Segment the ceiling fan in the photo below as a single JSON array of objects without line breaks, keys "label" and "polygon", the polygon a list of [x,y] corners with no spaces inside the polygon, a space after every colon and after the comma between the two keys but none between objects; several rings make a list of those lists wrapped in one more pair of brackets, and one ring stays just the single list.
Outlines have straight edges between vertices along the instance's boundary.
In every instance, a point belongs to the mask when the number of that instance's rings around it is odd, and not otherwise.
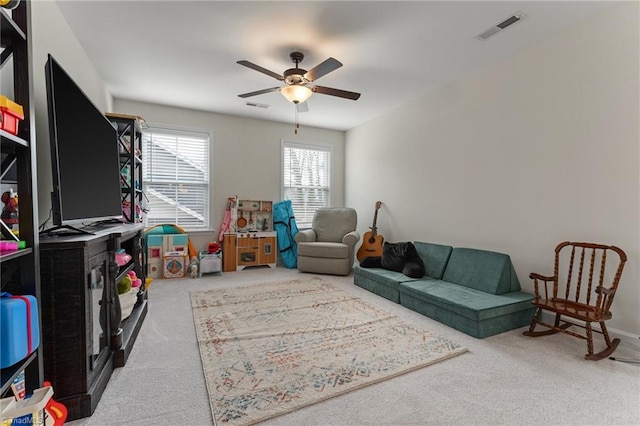
[{"label": "ceiling fan", "polygon": [[246,98],[276,91],[280,91],[289,101],[295,104],[300,111],[306,111],[306,105],[301,105],[314,93],[329,95],[352,100],[356,100],[360,97],[360,93],[348,91],[316,85],[310,86],[308,85],[321,77],[341,67],[342,63],[331,57],[327,59],[315,67],[308,71],[298,67],[299,63],[303,61],[304,55],[300,52],[292,52],[290,55],[291,60],[295,63],[295,68],[288,69],[281,75],[264,68],[251,62],[244,60],[238,61],[237,63],[267,75],[285,83],[287,85],[280,87],[280,86],[237,95],[242,98]]}]

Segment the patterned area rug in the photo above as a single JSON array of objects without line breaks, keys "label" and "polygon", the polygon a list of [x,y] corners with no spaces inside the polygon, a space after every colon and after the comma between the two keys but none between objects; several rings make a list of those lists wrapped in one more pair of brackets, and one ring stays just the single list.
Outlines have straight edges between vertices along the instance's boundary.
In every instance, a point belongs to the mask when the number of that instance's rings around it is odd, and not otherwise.
[{"label": "patterned area rug", "polygon": [[317,277],[254,286],[193,292],[191,298],[198,340],[213,416],[217,424],[245,425],[256,423],[437,362],[465,352],[465,348],[397,318],[393,315],[361,300]]}]

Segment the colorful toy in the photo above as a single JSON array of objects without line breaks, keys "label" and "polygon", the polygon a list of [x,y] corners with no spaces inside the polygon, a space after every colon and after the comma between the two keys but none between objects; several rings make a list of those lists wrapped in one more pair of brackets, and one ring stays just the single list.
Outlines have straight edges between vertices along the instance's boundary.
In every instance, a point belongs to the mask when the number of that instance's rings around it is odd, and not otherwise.
[{"label": "colorful toy", "polygon": [[131,255],[127,254],[124,250],[125,249],[119,249],[116,253],[115,255],[115,259],[118,266],[123,266],[125,265],[132,259]]},{"label": "colorful toy", "polygon": [[[52,396],[45,406],[45,426],[63,426],[67,418],[68,412],[66,406],[59,402],[54,400]],[[44,387],[51,387],[51,383],[47,381],[44,381]]]},{"label": "colorful toy", "polygon": [[20,0],[0,0],[0,6],[7,9],[13,9],[17,8],[20,3]]},{"label": "colorful toy", "polygon": [[198,270],[199,268],[198,261],[197,257],[193,256],[191,259],[191,264],[190,262],[189,268],[191,276],[191,278],[198,278]]},{"label": "colorful toy", "polygon": [[50,385],[37,389],[29,397],[22,399],[17,399],[10,397],[0,399],[0,425],[5,426],[14,424],[19,425],[27,424],[32,425],[43,425],[45,419],[40,416],[41,411],[46,407],[53,394],[53,390]]},{"label": "colorful toy", "polygon": [[221,249],[221,248],[218,243],[214,242],[210,242],[208,246],[208,253],[210,254],[214,254],[218,253]]},{"label": "colorful toy", "polygon": [[132,282],[132,284],[131,284],[133,288],[139,288],[142,284],[142,280],[139,278],[137,276],[135,272],[136,271],[130,271],[128,274],[128,275]]},{"label": "colorful toy", "polygon": [[14,224],[19,224],[18,215],[18,194],[11,189],[8,191],[4,192],[0,197],[0,199],[4,205],[0,218],[6,224],[9,229],[12,229]]},{"label": "colorful toy", "polygon": [[118,295],[122,295],[127,293],[131,290],[132,286],[132,282],[131,278],[127,275],[126,274],[117,284],[117,289]]},{"label": "colorful toy", "polygon": [[2,240],[4,241],[0,241],[0,253],[8,253],[16,251],[22,249],[26,248],[26,242],[24,241],[6,241]]}]

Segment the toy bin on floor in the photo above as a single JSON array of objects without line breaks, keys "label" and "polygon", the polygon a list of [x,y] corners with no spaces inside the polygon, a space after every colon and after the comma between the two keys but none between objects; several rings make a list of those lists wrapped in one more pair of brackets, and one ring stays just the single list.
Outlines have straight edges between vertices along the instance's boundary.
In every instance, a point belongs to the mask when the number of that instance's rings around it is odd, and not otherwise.
[{"label": "toy bin on floor", "polygon": [[202,251],[199,255],[199,275],[201,278],[202,274],[211,273],[215,273],[222,274],[222,261],[221,257],[219,253],[209,253],[206,251]]},{"label": "toy bin on floor", "polygon": [[0,368],[5,368],[15,364],[27,357],[38,348],[40,341],[37,299],[33,296],[13,296],[8,293],[1,293],[0,302]]},{"label": "toy bin on floor", "polygon": [[167,279],[172,278],[184,278],[187,265],[187,256],[185,252],[181,251],[176,251],[174,252],[165,252],[163,256],[163,278]]}]

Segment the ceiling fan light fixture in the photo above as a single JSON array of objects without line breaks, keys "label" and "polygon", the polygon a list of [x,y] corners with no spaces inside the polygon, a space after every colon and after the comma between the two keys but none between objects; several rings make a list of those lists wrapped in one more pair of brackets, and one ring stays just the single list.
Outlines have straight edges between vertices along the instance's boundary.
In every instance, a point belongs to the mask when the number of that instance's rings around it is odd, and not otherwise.
[{"label": "ceiling fan light fixture", "polygon": [[289,85],[284,87],[280,90],[284,97],[291,102],[295,104],[302,103],[306,101],[313,93],[311,89],[305,86],[299,85]]}]

